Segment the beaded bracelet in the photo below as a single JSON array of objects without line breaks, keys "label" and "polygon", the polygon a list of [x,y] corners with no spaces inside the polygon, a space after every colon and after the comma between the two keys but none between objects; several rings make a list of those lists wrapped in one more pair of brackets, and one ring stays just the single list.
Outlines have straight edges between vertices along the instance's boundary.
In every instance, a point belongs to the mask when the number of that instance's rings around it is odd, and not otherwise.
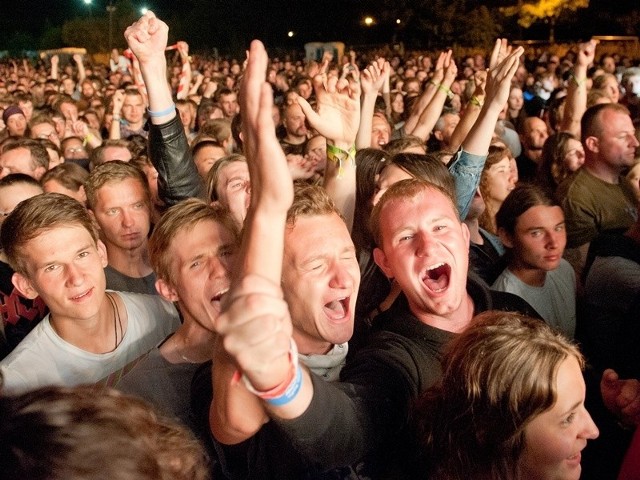
[{"label": "beaded bracelet", "polygon": [[148,108],[147,107],[147,111],[148,115],[152,118],[155,118],[162,117],[174,112],[176,107],[172,102],[172,105],[161,111],[153,111]]},{"label": "beaded bracelet", "polygon": [[327,159],[337,164],[338,166],[338,174],[337,178],[339,179],[343,178],[344,170],[343,166],[343,162],[349,160],[351,166],[355,168],[356,165],[355,160],[356,150],[355,145],[351,146],[348,151],[342,150],[342,149],[331,144],[327,144]]}]

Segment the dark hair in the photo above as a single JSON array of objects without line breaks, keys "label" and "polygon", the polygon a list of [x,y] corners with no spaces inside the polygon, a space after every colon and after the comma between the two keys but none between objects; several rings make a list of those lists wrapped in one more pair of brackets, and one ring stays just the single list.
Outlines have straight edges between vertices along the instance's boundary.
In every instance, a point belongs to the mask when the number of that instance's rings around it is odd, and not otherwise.
[{"label": "dark hair", "polygon": [[509,194],[505,199],[496,215],[496,222],[497,228],[505,231],[510,234],[514,234],[517,221],[519,217],[532,207],[539,206],[558,206],[557,202],[546,192],[540,186],[529,183],[519,183]]},{"label": "dark hair", "polygon": [[377,176],[385,164],[385,154],[382,150],[369,148],[365,148],[357,151],[356,156],[356,199],[352,232],[352,236],[356,249],[364,248],[368,248],[372,245],[373,240],[369,231],[369,220],[372,208],[372,200],[375,193]]},{"label": "dark hair", "polygon": [[567,132],[558,132],[548,137],[543,146],[541,159],[538,167],[536,180],[539,185],[546,189],[549,193],[553,193],[559,184],[567,178],[572,172],[567,169],[564,162],[564,158],[567,152],[567,146],[570,140],[580,141],[572,134]]}]

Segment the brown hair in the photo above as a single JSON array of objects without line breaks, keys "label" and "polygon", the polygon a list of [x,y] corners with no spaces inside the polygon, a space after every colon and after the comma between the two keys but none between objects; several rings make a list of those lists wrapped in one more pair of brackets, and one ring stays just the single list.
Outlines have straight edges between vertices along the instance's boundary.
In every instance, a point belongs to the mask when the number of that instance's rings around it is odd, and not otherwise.
[{"label": "brown hair", "polygon": [[493,479],[518,478],[518,462],[526,444],[524,429],[536,416],[553,407],[557,398],[556,376],[560,365],[566,358],[575,358],[583,368],[584,362],[578,348],[543,322],[515,313],[489,311],[478,315],[467,329],[449,344],[443,360],[443,374],[440,382],[426,392],[420,401],[417,411],[422,421],[423,438],[431,470],[429,478],[440,479],[462,478]]},{"label": "brown hair", "polygon": [[89,177],[89,172],[79,165],[71,162],[68,162],[58,165],[44,174],[40,181],[41,185],[43,185],[49,181],[55,181],[67,189],[77,192],[82,187]]},{"label": "brown hair", "polygon": [[23,201],[7,217],[3,223],[0,232],[0,240],[10,265],[17,273],[28,274],[22,251],[26,244],[44,231],[48,231],[58,227],[80,226],[88,231],[95,242],[99,239],[96,227],[91,217],[85,208],[77,201],[65,195],[54,193],[45,193]]},{"label": "brown hair", "polygon": [[152,267],[158,278],[175,285],[175,276],[172,271],[171,266],[172,260],[170,250],[171,245],[176,235],[181,232],[193,230],[196,225],[204,221],[212,221],[222,226],[233,235],[235,246],[239,243],[239,233],[235,222],[228,212],[221,208],[214,208],[200,199],[187,199],[173,206],[167,210],[156,225],[148,243],[149,256]]},{"label": "brown hair", "polygon": [[417,178],[403,180],[392,185],[382,196],[379,201],[374,207],[371,214],[370,227],[370,231],[377,246],[381,247],[383,242],[382,233],[380,226],[380,221],[381,213],[386,205],[398,201],[411,199],[427,190],[435,190],[443,194],[448,199],[457,218],[459,219],[459,213],[450,191],[441,186],[423,179]]},{"label": "brown hair", "polygon": [[[508,147],[497,145],[491,145],[489,148],[489,152],[480,178],[479,187],[481,195],[485,199],[489,197],[490,188],[488,174],[490,167],[500,162],[506,157],[511,158],[512,154]],[[479,223],[481,227],[490,232],[496,234],[495,221],[495,216],[497,212],[491,210],[487,203],[485,210],[479,217]]]},{"label": "brown hair", "polygon": [[0,414],[3,420],[0,426],[0,456],[3,466],[0,479],[27,478],[31,480],[96,480],[106,478],[116,478],[120,480],[204,480],[209,478],[205,453],[191,432],[174,422],[159,416],[143,400],[111,390],[102,391],[90,386],[69,387],[46,387],[20,395],[0,397]]},{"label": "brown hair", "polygon": [[147,205],[150,205],[150,201],[151,195],[145,174],[137,167],[127,162],[119,161],[110,161],[97,166],[92,170],[85,184],[85,191],[87,198],[87,204],[90,209],[94,209],[97,201],[97,194],[98,190],[107,184],[111,183],[120,182],[126,179],[131,178],[137,180],[143,188]]},{"label": "brown hair", "polygon": [[343,218],[341,213],[336,206],[333,201],[324,188],[317,186],[312,186],[304,184],[295,184],[294,197],[292,204],[287,213],[287,228],[293,228],[298,217],[321,215],[326,215],[334,213]]},{"label": "brown hair", "polygon": [[245,155],[236,154],[232,154],[223,157],[216,161],[209,171],[207,177],[207,197],[212,201],[218,200],[217,185],[222,169],[228,165],[235,162],[247,162]]}]

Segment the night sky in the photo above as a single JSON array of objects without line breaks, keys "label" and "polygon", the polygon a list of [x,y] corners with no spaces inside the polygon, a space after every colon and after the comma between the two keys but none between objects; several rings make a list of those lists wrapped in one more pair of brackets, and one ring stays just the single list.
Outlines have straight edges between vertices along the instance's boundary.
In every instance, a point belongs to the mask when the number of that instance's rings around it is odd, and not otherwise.
[{"label": "night sky", "polygon": [[[308,41],[342,40],[349,44],[365,44],[388,43],[394,35],[393,26],[386,28],[379,26],[367,30],[361,23],[365,15],[382,17],[385,0],[130,0],[136,8],[149,7],[172,28],[171,18],[187,19],[187,29],[189,18],[198,18],[203,16],[213,21],[204,24],[204,31],[197,32],[200,38],[210,33],[213,44],[216,31],[221,35],[237,30],[236,43],[248,42],[252,38],[260,38],[271,44],[299,48]],[[0,49],[18,32],[26,32],[37,40],[48,26],[60,26],[67,20],[80,16],[105,16],[108,0],[94,0],[91,7],[84,4],[83,0],[0,0]],[[590,13],[596,18],[606,19],[609,12],[616,8],[617,13],[638,10],[638,0],[591,0]],[[592,22],[584,21],[582,25],[575,25],[568,30],[572,38],[584,38],[583,32]],[[517,0],[465,0],[489,6],[514,4]],[[620,34],[626,32],[606,31],[608,23],[604,23],[605,27],[588,34]],[[289,30],[294,30],[296,34],[292,39],[286,37]],[[184,38],[190,32],[174,29]],[[121,36],[122,32],[118,31],[116,35]],[[393,5],[397,2],[386,2]]]}]

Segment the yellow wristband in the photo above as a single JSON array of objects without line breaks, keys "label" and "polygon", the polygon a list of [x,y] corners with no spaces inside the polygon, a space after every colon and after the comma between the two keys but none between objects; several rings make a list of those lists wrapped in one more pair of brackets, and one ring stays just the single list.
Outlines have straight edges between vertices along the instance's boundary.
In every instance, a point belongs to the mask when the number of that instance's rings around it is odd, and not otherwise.
[{"label": "yellow wristband", "polygon": [[356,165],[355,159],[356,151],[355,145],[350,147],[348,151],[342,150],[342,149],[331,144],[327,144],[327,159],[338,165],[338,174],[337,178],[340,179],[342,178],[344,173],[343,162],[348,160],[354,169]]}]

